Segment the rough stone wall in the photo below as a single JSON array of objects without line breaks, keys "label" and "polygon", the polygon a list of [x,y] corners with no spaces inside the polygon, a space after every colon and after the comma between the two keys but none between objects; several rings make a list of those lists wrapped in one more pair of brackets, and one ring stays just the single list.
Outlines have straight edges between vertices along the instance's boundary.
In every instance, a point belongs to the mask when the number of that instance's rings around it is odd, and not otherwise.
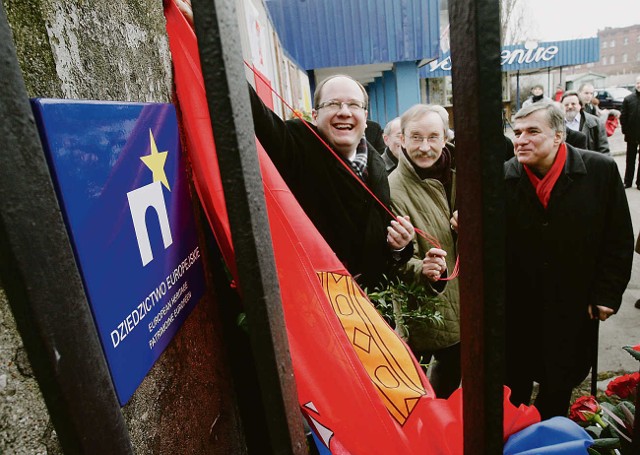
[{"label": "rough stone wall", "polygon": [[170,101],[171,81],[170,55],[161,0],[116,0],[110,1],[88,0],[5,0],[4,4],[13,33],[29,96],[77,99],[94,99],[145,102],[166,102]]},{"label": "rough stone wall", "polygon": [[[75,99],[92,99],[146,102],[170,102],[172,86],[170,55],[161,0],[3,0],[29,96]],[[176,337],[123,410],[135,452],[139,454],[241,454],[246,452],[228,367],[225,358],[219,318],[212,294],[201,300]],[[16,327],[4,292],[0,288],[0,454],[60,454],[61,450]]]},{"label": "rough stone wall", "polygon": [[0,454],[15,454],[52,455],[61,453],[60,448],[48,415],[44,401],[42,397],[21,340],[17,332],[16,325],[8,305],[5,293],[0,288]]}]

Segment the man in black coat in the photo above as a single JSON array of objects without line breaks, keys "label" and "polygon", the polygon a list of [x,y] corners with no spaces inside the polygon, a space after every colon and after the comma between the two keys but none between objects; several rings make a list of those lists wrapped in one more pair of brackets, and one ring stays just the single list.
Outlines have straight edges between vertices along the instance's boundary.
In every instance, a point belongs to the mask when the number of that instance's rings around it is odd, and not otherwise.
[{"label": "man in black coat", "polygon": [[506,319],[507,385],[513,390],[511,399],[514,404],[529,403],[534,380],[541,386],[535,404],[544,419],[567,413],[572,389],[587,377],[594,348],[596,317],[603,321],[620,309],[622,295],[630,278],[634,239],[627,200],[616,164],[609,156],[572,147],[563,141],[564,113],[557,103],[539,102],[520,110],[515,117],[515,157],[505,163],[507,238]]},{"label": "man in black coat", "polygon": [[571,145],[576,148],[584,149],[588,149],[587,146],[587,136],[580,131],[575,131],[567,128],[566,133],[565,142]]},{"label": "man in black coat", "polygon": [[[627,144],[626,155],[626,166],[624,178],[625,189],[631,187],[634,178],[636,157],[640,141],[640,75],[636,79],[636,88],[635,92],[625,97],[622,104],[620,120],[623,135]],[[640,171],[639,169],[636,184],[637,188],[640,189]]]},{"label": "man in black coat", "polygon": [[[250,90],[253,117],[256,135],[300,205],[341,261],[362,287],[372,288],[379,284],[383,275],[392,272],[395,267],[407,261],[413,254],[412,241],[415,235],[413,227],[408,219],[403,217],[390,221],[390,216],[368,192],[367,187],[385,205],[390,205],[390,192],[384,163],[378,151],[368,147],[365,135],[368,96],[364,87],[349,76],[338,75],[329,77],[318,84],[314,96],[313,125],[305,124],[299,119],[284,121],[264,105],[254,90]],[[336,157],[314,133],[318,134],[335,153]],[[358,176],[353,175],[345,166],[352,169]]]}]

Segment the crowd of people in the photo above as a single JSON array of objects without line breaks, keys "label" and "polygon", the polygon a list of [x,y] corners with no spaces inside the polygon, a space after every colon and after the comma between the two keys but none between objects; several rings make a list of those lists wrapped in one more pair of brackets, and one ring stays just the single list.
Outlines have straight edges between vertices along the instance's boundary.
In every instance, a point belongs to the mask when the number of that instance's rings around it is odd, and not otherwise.
[{"label": "crowd of people", "polygon": [[[543,86],[533,86],[532,95],[515,115],[513,142],[505,137],[507,155],[504,170],[506,221],[506,373],[503,381],[511,390],[511,401],[517,405],[531,402],[534,381],[540,385],[534,402],[543,419],[567,414],[572,390],[587,377],[596,343],[584,342],[595,337],[597,324],[618,312],[631,272],[635,240],[625,190],[632,184],[640,139],[640,76],[634,93],[625,98],[619,118],[627,145],[627,166],[623,182],[609,150],[606,120],[593,97],[593,87],[586,83],[577,91],[556,91],[555,101],[544,95]],[[448,113],[441,105],[416,104],[383,128],[368,118],[368,95],[363,85],[348,75],[332,75],[317,84],[313,99],[312,123],[299,119],[283,120],[268,108],[249,85],[255,133],[303,209],[349,272],[363,288],[372,289],[383,284],[383,276],[393,276],[422,287],[429,298],[417,303],[441,314],[440,319],[408,318],[395,323],[407,325],[406,341],[417,357],[431,363],[430,380],[438,397],[446,398],[461,384],[460,349],[460,303],[458,279],[451,275],[457,256],[458,213],[456,203],[455,147],[451,141]],[[430,236],[416,236],[415,226],[428,232]],[[380,203],[394,210],[395,218]],[[495,152],[505,154],[505,147]]]},{"label": "crowd of people", "polygon": [[[301,120],[284,121],[264,106],[252,89],[251,95],[256,134],[310,218],[357,281],[368,289],[380,285],[384,274],[421,286],[429,298],[417,303],[441,314],[437,320],[409,316],[395,322],[406,326],[406,340],[416,357],[429,364],[429,378],[438,397],[446,398],[461,384],[460,351],[460,301],[457,277],[450,277],[458,253],[456,244],[458,224],[456,198],[455,147],[450,141],[448,112],[440,105],[416,104],[370,137],[383,137],[376,147],[367,138],[367,116],[368,96],[361,84],[347,75],[334,75],[318,84],[313,99],[312,126],[303,125]],[[567,414],[572,389],[587,377],[596,344],[581,341],[595,334],[595,320],[604,321],[618,311],[631,273],[634,238],[624,185],[610,152],[604,121],[581,91],[594,92],[583,86],[580,91],[568,91],[559,95],[559,103],[537,92],[515,116],[513,141],[506,140],[511,155],[505,163],[507,249],[506,266],[506,374],[503,382],[510,388],[513,404],[530,404],[534,382],[539,384],[535,403],[543,418]],[[640,116],[637,111],[640,82],[637,92],[622,110],[621,121],[630,149],[640,136]],[[394,220],[372,200],[372,192],[398,216]],[[414,225],[429,232],[430,237],[416,236]],[[310,130],[317,131],[335,153],[331,152]],[[344,172],[345,165],[354,172]]]}]

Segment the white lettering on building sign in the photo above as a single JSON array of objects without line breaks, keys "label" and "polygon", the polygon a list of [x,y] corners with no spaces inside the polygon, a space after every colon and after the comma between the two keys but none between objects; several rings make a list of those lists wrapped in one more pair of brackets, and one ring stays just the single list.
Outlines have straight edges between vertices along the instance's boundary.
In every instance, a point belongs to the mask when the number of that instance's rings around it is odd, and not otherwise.
[{"label": "white lettering on building sign", "polygon": [[[548,47],[540,46],[536,43],[526,43],[523,48],[517,48],[512,50],[504,49],[501,53],[501,65],[532,63],[543,61],[550,61],[556,56],[559,50],[558,46],[553,45]],[[437,70],[450,71],[452,66],[450,55],[441,61],[435,61],[430,64],[430,73]]]}]

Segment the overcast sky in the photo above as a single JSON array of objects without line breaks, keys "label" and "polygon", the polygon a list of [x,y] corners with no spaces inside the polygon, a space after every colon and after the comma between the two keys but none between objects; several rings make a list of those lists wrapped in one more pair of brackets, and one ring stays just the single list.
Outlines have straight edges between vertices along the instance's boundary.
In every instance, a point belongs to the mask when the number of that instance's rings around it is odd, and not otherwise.
[{"label": "overcast sky", "polygon": [[624,27],[640,23],[640,0],[585,0],[581,1],[569,0],[521,0],[525,5],[527,17],[531,19],[531,26],[528,34],[530,38],[547,41],[555,41],[598,36],[597,32],[607,27]]}]

